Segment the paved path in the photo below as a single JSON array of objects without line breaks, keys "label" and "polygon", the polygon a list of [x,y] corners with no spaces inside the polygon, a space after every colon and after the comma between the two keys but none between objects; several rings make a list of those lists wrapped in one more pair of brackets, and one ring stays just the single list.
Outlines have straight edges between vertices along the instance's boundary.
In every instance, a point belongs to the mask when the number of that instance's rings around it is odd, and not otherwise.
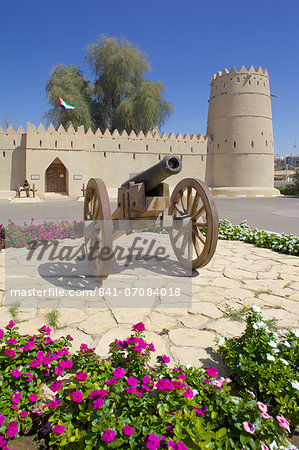
[{"label": "paved path", "polygon": [[[244,323],[231,320],[230,312],[254,303],[261,306],[264,319],[276,319],[278,328],[299,328],[299,258],[280,254],[266,249],[262,249],[240,242],[219,241],[214,258],[208,266],[200,270],[196,276],[187,279],[192,281],[192,303],[185,307],[181,305],[174,307],[162,303],[150,305],[146,308],[135,307],[121,308],[116,306],[106,298],[106,303],[101,308],[89,307],[58,307],[59,313],[58,325],[62,327],[54,332],[53,338],[68,334],[73,335],[75,351],[82,342],[96,348],[96,352],[103,357],[107,356],[109,343],[116,338],[123,339],[129,335],[131,325],[142,320],[146,325],[147,331],[146,336],[148,340],[154,343],[158,354],[169,354],[173,364],[177,362],[199,366],[215,365],[219,367],[219,358],[215,352],[215,336],[220,335],[232,337],[240,335],[244,329]],[[19,325],[21,333],[33,333],[45,323],[45,315],[50,308],[41,303],[27,307],[21,306],[18,315]],[[8,306],[1,306],[0,311],[0,327],[6,325],[11,318]],[[5,254],[1,251],[0,258],[2,280],[0,286],[2,290],[2,305],[4,294],[4,272]],[[43,277],[40,271],[38,275],[24,271],[23,278],[25,283],[33,279],[38,283],[38,276]],[[177,282],[178,278],[166,273],[163,277]],[[15,250],[16,262],[22,250]],[[161,279],[158,275],[154,272],[154,277]],[[78,279],[76,272],[74,279]]]}]

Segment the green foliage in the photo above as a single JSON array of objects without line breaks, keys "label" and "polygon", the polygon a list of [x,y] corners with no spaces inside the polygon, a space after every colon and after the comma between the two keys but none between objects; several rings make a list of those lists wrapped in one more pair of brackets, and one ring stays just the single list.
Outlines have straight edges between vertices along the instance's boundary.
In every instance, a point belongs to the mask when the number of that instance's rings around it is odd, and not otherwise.
[{"label": "green foliage", "polygon": [[277,187],[280,191],[281,194],[286,195],[299,195],[299,172],[298,170],[292,178],[292,184],[291,184],[284,186],[279,186]]},{"label": "green foliage", "polygon": [[226,339],[222,338],[218,341],[219,351],[232,373],[232,380],[238,385],[239,389],[247,388],[254,392],[259,400],[270,405],[272,414],[283,414],[290,420],[292,425],[296,426],[299,422],[299,378],[298,374],[299,364],[299,330],[288,331],[284,330],[280,335],[270,330],[269,326],[263,319],[259,307],[254,305],[248,310],[246,330],[240,338]]},{"label": "green foliage", "polygon": [[10,315],[11,313],[12,319],[16,322],[17,322],[17,318],[19,310],[20,303],[19,305],[19,303],[14,303],[16,304],[11,305],[9,309]]},{"label": "green foliage", "polygon": [[46,319],[48,324],[55,330],[58,328],[58,321],[59,315],[60,315],[58,310],[57,309],[53,309],[53,310],[47,312],[46,315]]},{"label": "green foliage", "polygon": [[[49,102],[55,107],[46,114],[48,121],[52,121],[56,127],[61,122],[66,128],[71,122],[76,127],[83,124],[85,128],[91,127],[95,131],[97,127],[103,130],[109,128],[111,132],[116,128],[121,131],[125,129],[128,133],[133,129],[137,134],[141,129],[144,133],[158,126],[162,126],[169,116],[172,110],[172,105],[164,100],[163,95],[164,87],[160,81],[155,82],[146,80],[144,74],[151,70],[149,61],[146,59],[146,55],[129,41],[122,38],[119,43],[117,39],[102,35],[98,40],[87,48],[86,60],[89,62],[95,76],[94,84],[85,79],[77,66],[67,66],[60,64],[55,67],[47,84],[46,89]],[[58,95],[78,108],[74,110],[59,111],[57,107]]]},{"label": "green foliage", "polygon": [[[93,116],[93,100],[92,95],[93,91],[93,87],[89,81],[85,78],[77,66],[70,65],[69,67],[63,64],[58,64],[53,70],[50,78],[46,86],[47,96],[49,103],[54,107],[44,115],[48,123],[52,123],[57,128],[61,123],[66,129],[71,123],[76,128],[83,124],[86,131],[90,126],[93,130],[95,127]],[[59,96],[69,103],[77,107],[73,110],[63,110],[58,108],[58,98]]]}]

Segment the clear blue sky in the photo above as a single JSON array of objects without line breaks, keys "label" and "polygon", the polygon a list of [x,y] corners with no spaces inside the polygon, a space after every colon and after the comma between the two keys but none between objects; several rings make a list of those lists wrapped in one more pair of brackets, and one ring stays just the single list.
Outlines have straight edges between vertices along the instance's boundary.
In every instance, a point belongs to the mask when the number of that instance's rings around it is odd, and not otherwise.
[{"label": "clear blue sky", "polygon": [[[272,99],[275,154],[299,153],[299,0],[222,1],[188,0],[116,0],[111,2],[98,0],[12,0],[5,3],[1,10],[0,44],[1,48],[0,121],[2,126],[6,114],[12,122],[25,128],[27,121],[38,125],[49,106],[45,94],[45,86],[52,68],[58,63],[78,65],[86,76],[93,79],[88,66],[84,61],[87,46],[103,33],[118,37],[125,37],[136,44],[148,54],[153,69],[148,78],[162,81],[166,88],[166,99],[174,105],[174,112],[161,131],[205,134],[211,74],[225,67],[230,68],[234,65],[238,70],[242,65],[266,68],[270,75],[271,92],[279,97]],[[292,148],[296,140],[297,148]]]}]

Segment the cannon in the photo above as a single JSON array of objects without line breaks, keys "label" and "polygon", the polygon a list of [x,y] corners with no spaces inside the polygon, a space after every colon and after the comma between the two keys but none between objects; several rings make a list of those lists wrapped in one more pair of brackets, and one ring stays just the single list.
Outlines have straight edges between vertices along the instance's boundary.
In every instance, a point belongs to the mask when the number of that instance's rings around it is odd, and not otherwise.
[{"label": "cannon", "polygon": [[[168,177],[178,174],[182,168],[182,161],[177,155],[165,155],[161,161],[124,182],[118,190],[117,207],[112,215],[107,190],[102,179],[98,178],[91,178],[86,187],[84,199],[84,235],[88,251],[96,247],[99,256],[103,250],[112,251],[112,245],[113,241],[124,234],[128,234],[135,230],[147,229],[149,219],[160,229],[167,228],[173,250],[180,263],[185,267],[195,269],[205,266],[212,258],[216,248],[218,237],[218,214],[213,198],[207,185],[198,178],[185,178],[178,183],[170,196],[169,185],[164,182]],[[102,280],[109,276],[112,258],[99,258],[90,259],[89,264],[92,275]],[[187,258],[185,255],[187,247]]]}]

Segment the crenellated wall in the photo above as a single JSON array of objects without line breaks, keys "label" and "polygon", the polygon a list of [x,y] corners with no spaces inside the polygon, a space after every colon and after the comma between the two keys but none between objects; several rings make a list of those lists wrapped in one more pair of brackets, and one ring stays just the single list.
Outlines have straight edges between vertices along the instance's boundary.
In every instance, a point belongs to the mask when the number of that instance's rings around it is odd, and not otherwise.
[{"label": "crenellated wall", "polygon": [[[141,132],[136,135],[133,131],[128,135],[124,130],[120,135],[116,129],[111,135],[108,129],[103,133],[99,130],[94,133],[89,129],[85,134],[83,125],[76,130],[71,125],[66,131],[61,124],[57,131],[51,124],[46,131],[42,124],[36,129],[33,124],[28,123],[26,132],[21,128],[16,132],[11,128],[5,132],[0,128],[0,150],[8,154],[12,151],[21,156],[20,139],[24,141],[22,150],[26,155],[26,162],[16,168],[16,175],[10,183],[11,189],[15,189],[18,183],[22,184],[26,177],[30,183],[34,182],[40,196],[43,196],[46,189],[46,170],[57,157],[63,163],[67,170],[67,193],[73,197],[80,195],[83,182],[87,183],[90,177],[98,177],[103,179],[107,187],[119,187],[131,174],[139,172],[161,160],[164,155],[171,153],[179,155],[183,161],[183,170],[179,175],[169,178],[169,183],[172,187],[182,178],[194,176],[204,179],[206,162],[207,146],[207,139],[201,135],[189,135],[158,133],[153,134],[149,132],[145,135]],[[7,189],[9,181],[9,155],[0,162],[0,167],[6,171],[7,175],[0,189]]]},{"label": "crenellated wall", "polygon": [[247,70],[243,65],[238,72],[234,67],[229,71],[225,69],[212,76],[206,137],[202,135],[161,134],[148,132],[145,136],[142,131],[136,135],[133,131],[128,135],[125,130],[121,134],[115,129],[111,135],[108,129],[103,133],[98,129],[94,134],[90,128],[86,133],[81,125],[76,131],[72,125],[66,130],[61,124],[57,131],[51,124],[46,131],[41,123],[37,129],[29,122],[26,131],[21,127],[16,131],[10,126],[5,133],[0,126],[0,190],[13,190],[27,178],[30,183],[35,183],[39,196],[43,197],[46,191],[53,191],[58,185],[61,193],[63,188],[69,196],[74,197],[81,195],[81,187],[92,177],[102,178],[108,188],[116,188],[131,176],[158,162],[167,154],[172,153],[182,157],[183,169],[181,173],[168,179],[170,186],[174,186],[184,177],[198,177],[210,186],[214,194],[278,194],[274,186],[274,149],[272,123],[271,98],[268,72],[264,69],[251,67]]}]

